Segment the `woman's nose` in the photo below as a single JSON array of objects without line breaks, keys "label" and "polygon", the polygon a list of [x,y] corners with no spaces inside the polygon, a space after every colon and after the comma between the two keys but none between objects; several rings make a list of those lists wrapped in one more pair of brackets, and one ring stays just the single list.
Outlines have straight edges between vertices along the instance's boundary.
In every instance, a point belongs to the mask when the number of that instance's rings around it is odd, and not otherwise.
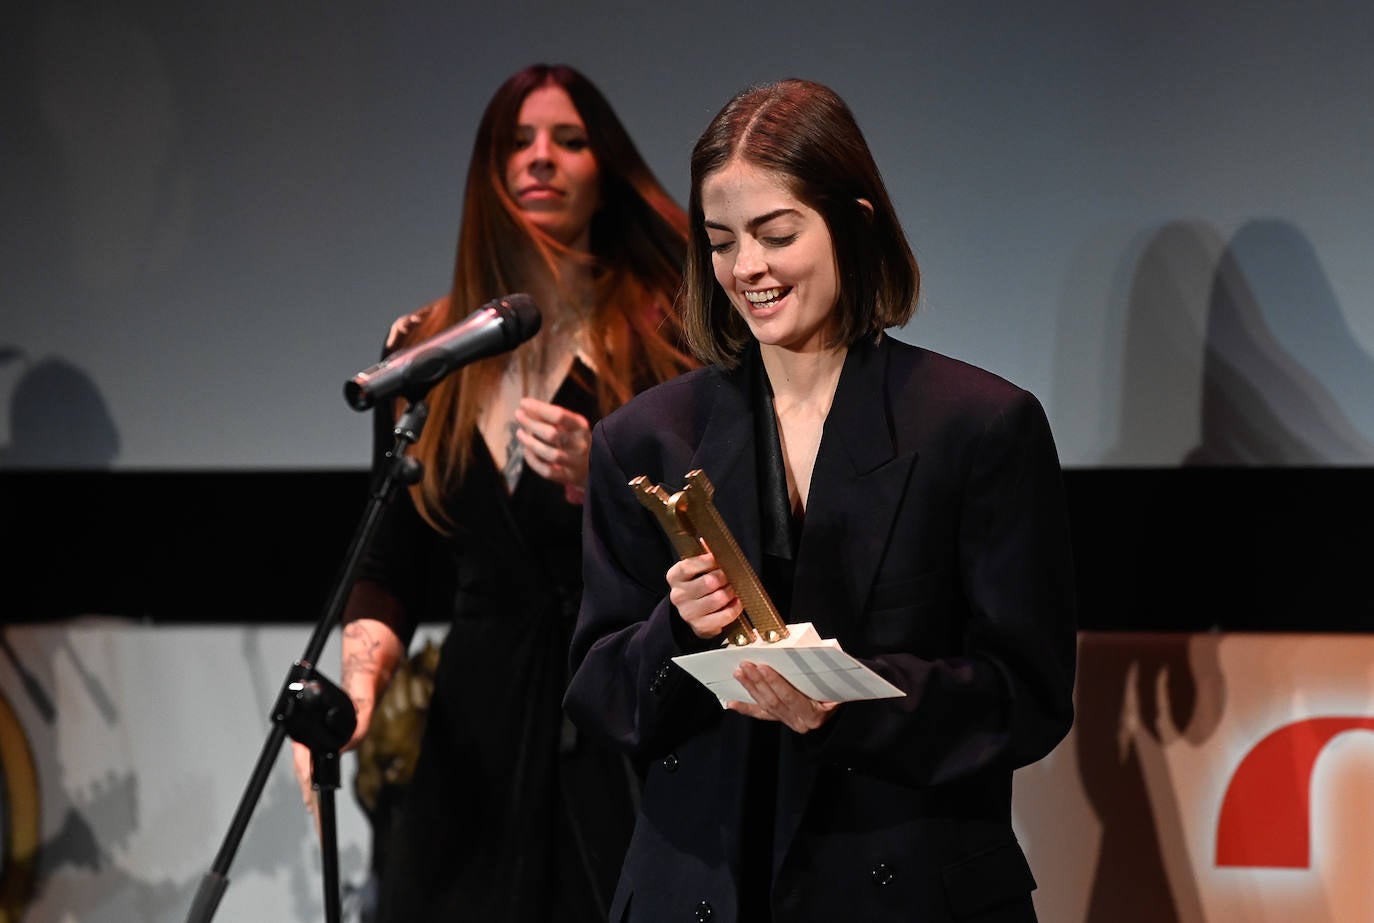
[{"label": "woman's nose", "polygon": [[758,278],[766,271],[766,262],[759,247],[751,242],[741,242],[737,250],[737,254],[733,269],[734,277],[741,281],[748,281]]},{"label": "woman's nose", "polygon": [[553,166],[552,147],[552,141],[546,133],[540,132],[535,135],[526,151],[529,161],[529,165],[532,170],[536,169],[551,170]]}]

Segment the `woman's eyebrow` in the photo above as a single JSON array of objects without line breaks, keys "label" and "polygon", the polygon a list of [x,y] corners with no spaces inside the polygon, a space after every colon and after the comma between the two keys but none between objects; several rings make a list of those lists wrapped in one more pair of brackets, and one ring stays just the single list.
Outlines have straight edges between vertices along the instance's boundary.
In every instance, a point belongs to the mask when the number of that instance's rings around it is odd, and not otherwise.
[{"label": "woman's eyebrow", "polygon": [[[778,217],[788,214],[799,214],[795,208],[783,207],[749,220],[744,227],[751,232],[758,227]],[[728,232],[730,228],[707,219],[703,222],[707,228],[719,230]]]}]

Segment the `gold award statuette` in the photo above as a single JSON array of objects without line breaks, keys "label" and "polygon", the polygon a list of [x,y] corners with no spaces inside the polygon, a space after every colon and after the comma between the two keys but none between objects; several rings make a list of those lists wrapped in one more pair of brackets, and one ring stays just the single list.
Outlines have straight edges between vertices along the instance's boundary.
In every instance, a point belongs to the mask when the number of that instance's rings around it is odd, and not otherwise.
[{"label": "gold award statuette", "polygon": [[698,556],[709,548],[744,606],[744,612],[725,629],[728,644],[739,646],[750,644],[756,637],[770,644],[788,637],[788,629],[743,553],[712,502],[714,489],[703,470],[695,469],[686,475],[686,486],[672,495],[660,485],[652,485],[645,476],[636,477],[628,483],[642,504],[653,513],[681,559]]}]

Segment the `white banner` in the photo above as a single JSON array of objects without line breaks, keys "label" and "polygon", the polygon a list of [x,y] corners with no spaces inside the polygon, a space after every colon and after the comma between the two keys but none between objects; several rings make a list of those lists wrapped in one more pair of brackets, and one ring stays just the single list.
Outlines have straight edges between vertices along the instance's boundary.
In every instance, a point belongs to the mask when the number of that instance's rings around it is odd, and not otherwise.
[{"label": "white banner", "polygon": [[[213,864],[271,727],[269,714],[292,664],[303,652],[310,634],[308,627],[140,627],[120,622],[95,622],[70,626],[7,628],[5,656],[0,659],[0,738],[7,819],[0,921],[31,923],[184,923],[200,881]],[[284,745],[228,870],[229,883],[215,920],[319,921],[324,917],[320,846],[293,776],[288,745]],[[343,786],[336,794],[340,879],[353,888],[363,883],[369,851],[368,828],[351,791],[355,763],[350,755],[343,758]],[[321,657],[320,671],[337,682],[339,656],[337,631]]]},{"label": "white banner", "polygon": [[[1035,903],[1045,923],[1361,923],[1374,920],[1374,723],[1374,636],[1172,634],[1082,634],[1075,731],[1051,756],[1017,774],[1015,824],[1040,884]],[[0,659],[0,740],[5,838],[0,896],[0,923],[182,923],[226,833],[269,729],[268,714],[289,668],[308,641],[308,627],[142,627],[119,622],[6,628]],[[320,852],[283,749],[233,861],[216,920],[319,921],[323,916]],[[355,762],[348,756],[338,794],[340,871],[347,909],[366,876],[369,832],[351,791]],[[337,681],[337,633],[320,661],[324,673]]]}]

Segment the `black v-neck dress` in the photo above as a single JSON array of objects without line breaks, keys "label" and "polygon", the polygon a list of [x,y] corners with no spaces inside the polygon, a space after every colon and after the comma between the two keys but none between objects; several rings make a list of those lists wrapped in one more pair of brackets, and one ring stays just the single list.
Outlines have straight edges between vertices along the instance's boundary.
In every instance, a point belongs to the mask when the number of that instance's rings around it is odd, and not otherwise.
[{"label": "black v-neck dress", "polygon": [[[380,892],[380,921],[604,921],[635,817],[636,784],[624,758],[571,731],[560,706],[567,683],[569,642],[581,596],[581,507],[566,502],[563,488],[526,469],[510,494],[479,433],[474,435],[474,459],[466,479],[447,504],[454,524],[452,535],[440,535],[421,518],[403,490],[384,517],[349,601],[345,619],[368,617],[388,622],[407,645],[418,623],[449,622],[421,752],[386,849]],[[591,370],[578,361],[553,399],[595,423],[598,417]],[[392,448],[390,413],[378,413],[378,452]]]}]

